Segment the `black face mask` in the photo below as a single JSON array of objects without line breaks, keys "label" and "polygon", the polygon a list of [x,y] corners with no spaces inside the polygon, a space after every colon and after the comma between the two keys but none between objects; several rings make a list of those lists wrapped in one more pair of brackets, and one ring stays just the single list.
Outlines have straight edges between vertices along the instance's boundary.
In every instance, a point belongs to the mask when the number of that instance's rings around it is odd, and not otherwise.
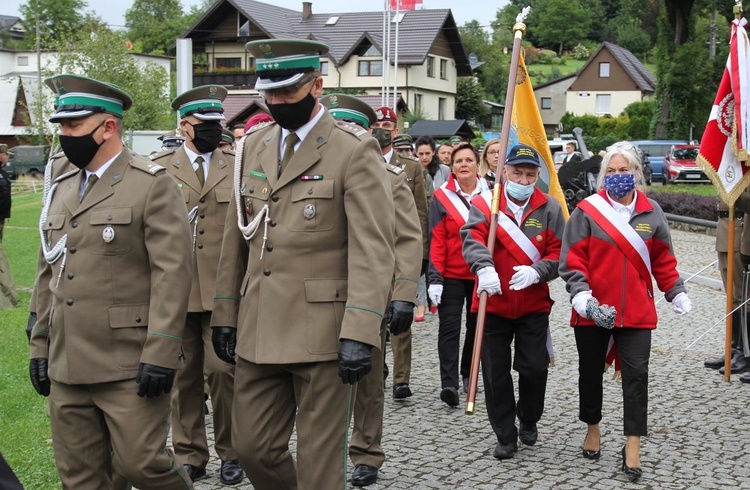
[{"label": "black face mask", "polygon": [[194,135],[192,142],[199,154],[204,154],[212,152],[217,148],[221,138],[222,132],[221,125],[215,121],[207,121],[197,124],[188,123],[193,127]]},{"label": "black face mask", "polygon": [[272,104],[267,102],[266,104],[269,110],[270,114],[281,127],[290,131],[296,130],[309,121],[316,102],[310,91],[304,98],[297,102],[289,103]]},{"label": "black face mask", "polygon": [[372,132],[372,136],[376,138],[381,148],[382,149],[387,147],[392,144],[392,134],[391,130],[389,130],[382,128],[373,128]]},{"label": "black face mask", "polygon": [[93,159],[98,151],[102,143],[97,143],[93,135],[107,120],[103,121],[88,134],[81,136],[75,136],[59,135],[60,144],[64,153],[70,162],[80,169],[86,168]]}]

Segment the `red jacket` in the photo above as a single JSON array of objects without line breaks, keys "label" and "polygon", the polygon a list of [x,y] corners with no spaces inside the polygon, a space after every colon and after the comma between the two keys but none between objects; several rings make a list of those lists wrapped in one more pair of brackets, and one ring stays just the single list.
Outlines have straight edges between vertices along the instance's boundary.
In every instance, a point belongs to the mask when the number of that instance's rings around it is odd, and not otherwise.
[{"label": "red jacket", "polygon": [[[514,319],[533,313],[549,313],[554,302],[550,297],[547,282],[558,277],[558,265],[565,222],[560,205],[540,190],[535,189],[524,211],[519,228],[524,235],[528,237],[539,253],[541,258],[534,263],[529,257],[522,253],[512,253],[501,240],[499,229],[491,258],[486,244],[489,232],[491,212],[487,202],[493,196],[490,190],[473,199],[469,219],[462,230],[463,244],[463,255],[475,273],[486,266],[493,266],[498,274],[502,290],[500,294],[489,296],[487,304],[487,312],[501,317]],[[512,268],[519,265],[530,265],[540,276],[539,282],[519,291],[510,289],[509,281],[516,272]],[[515,217],[508,211],[505,193],[501,188],[500,210],[510,219],[515,222]],[[472,311],[478,311],[478,302],[474,302]]]},{"label": "red jacket", "polygon": [[[560,265],[560,275],[566,282],[566,287],[572,298],[581,291],[591,290],[593,296],[602,304],[614,306],[617,311],[615,327],[625,327],[651,329],[656,328],[657,320],[651,277],[647,282],[608,234],[589,216],[578,207],[572,213],[565,229]],[[651,260],[651,272],[659,289],[665,293],[667,301],[671,301],[677,294],[686,290],[676,269],[677,263],[672,248],[668,223],[661,208],[641,192],[637,191],[634,212],[629,224],[645,242]],[[571,326],[594,326],[594,321],[582,317],[573,309],[571,319]],[[608,202],[610,202],[605,190],[598,192]]]}]

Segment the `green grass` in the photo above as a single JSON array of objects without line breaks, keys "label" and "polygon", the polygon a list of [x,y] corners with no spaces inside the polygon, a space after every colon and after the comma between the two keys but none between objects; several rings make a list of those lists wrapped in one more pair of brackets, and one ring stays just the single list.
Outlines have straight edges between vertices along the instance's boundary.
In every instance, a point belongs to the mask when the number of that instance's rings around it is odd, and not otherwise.
[{"label": "green grass", "polygon": [[45,490],[61,488],[55,467],[49,420],[46,414],[46,398],[39,396],[32,387],[28,375],[29,351],[25,331],[28,315],[28,304],[34,280],[39,243],[37,227],[41,205],[41,194],[27,194],[13,196],[12,218],[6,222],[2,248],[8,257],[15,283],[20,292],[18,307],[0,310],[0,366],[0,450],[27,490]]},{"label": "green grass", "polygon": [[659,186],[655,185],[649,186],[648,189],[651,192],[674,193],[679,193],[681,192],[695,194],[703,196],[717,196],[717,189],[711,184],[670,184],[665,186],[663,185]]}]

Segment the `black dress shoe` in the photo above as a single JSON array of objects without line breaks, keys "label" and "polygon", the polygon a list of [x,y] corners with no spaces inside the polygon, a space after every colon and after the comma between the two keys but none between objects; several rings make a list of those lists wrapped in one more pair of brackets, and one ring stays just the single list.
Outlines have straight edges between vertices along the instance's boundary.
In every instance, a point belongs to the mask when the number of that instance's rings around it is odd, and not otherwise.
[{"label": "black dress shoe", "polygon": [[520,422],[519,433],[519,438],[522,443],[529,446],[533,446],[537,441],[538,436],[538,432],[536,423],[526,424],[524,422]]},{"label": "black dress shoe", "polygon": [[518,451],[517,441],[512,442],[507,444],[498,443],[495,448],[493,452],[493,456],[498,459],[508,459],[513,458],[514,454]]},{"label": "black dress shoe", "polygon": [[[725,358],[726,357],[723,356],[712,359],[704,361],[704,367],[712,369],[719,369],[723,367],[725,363]],[[734,358],[737,356],[733,352],[732,362],[734,362]]]},{"label": "black dress shoe", "polygon": [[244,473],[240,465],[238,460],[221,461],[220,478],[221,483],[225,485],[235,485],[241,483],[244,477]]},{"label": "black dress shoe", "polygon": [[454,407],[458,406],[459,402],[459,397],[457,388],[451,387],[446,387],[441,390],[440,399],[450,407]]},{"label": "black dress shoe", "polygon": [[621,471],[628,477],[631,482],[636,482],[642,475],[642,469],[633,467],[633,468],[627,466],[626,461],[626,449],[624,445],[621,453],[622,455],[622,464]]},{"label": "black dress shoe", "polygon": [[399,383],[393,387],[393,399],[405,399],[409,397],[413,396],[412,391],[407,383]]},{"label": "black dress shoe", "polygon": [[[600,459],[601,455],[601,450],[591,450],[585,449],[582,445],[582,454],[585,459],[596,460]],[[587,440],[584,440],[584,446],[586,441]]]},{"label": "black dress shoe", "polygon": [[351,482],[353,486],[367,486],[376,483],[378,476],[378,469],[368,465],[360,464],[355,466],[352,476]]},{"label": "black dress shoe", "polygon": [[198,468],[190,464],[186,464],[182,466],[191,480],[191,481],[195,481],[200,478],[204,477],[206,474],[206,468]]},{"label": "black dress shoe", "polygon": [[739,378],[740,382],[745,383],[750,383],[750,374],[744,374]]},{"label": "black dress shoe", "polygon": [[[750,372],[750,358],[742,356],[738,356],[732,360],[731,367],[731,373],[736,374]],[[726,373],[723,365],[719,370],[720,375]]]},{"label": "black dress shoe", "polygon": [[466,394],[468,394],[469,388],[469,378],[464,376],[462,381],[463,383],[463,392]]}]

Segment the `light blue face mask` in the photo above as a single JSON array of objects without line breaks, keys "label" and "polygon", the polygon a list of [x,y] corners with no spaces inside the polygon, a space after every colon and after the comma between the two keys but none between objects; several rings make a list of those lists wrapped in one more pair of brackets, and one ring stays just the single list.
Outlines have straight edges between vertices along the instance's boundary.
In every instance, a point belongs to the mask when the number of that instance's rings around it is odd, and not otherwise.
[{"label": "light blue face mask", "polygon": [[535,186],[534,184],[526,185],[519,184],[506,179],[505,183],[507,192],[509,196],[515,199],[521,200],[525,200],[529,198],[532,194],[534,190]]}]

